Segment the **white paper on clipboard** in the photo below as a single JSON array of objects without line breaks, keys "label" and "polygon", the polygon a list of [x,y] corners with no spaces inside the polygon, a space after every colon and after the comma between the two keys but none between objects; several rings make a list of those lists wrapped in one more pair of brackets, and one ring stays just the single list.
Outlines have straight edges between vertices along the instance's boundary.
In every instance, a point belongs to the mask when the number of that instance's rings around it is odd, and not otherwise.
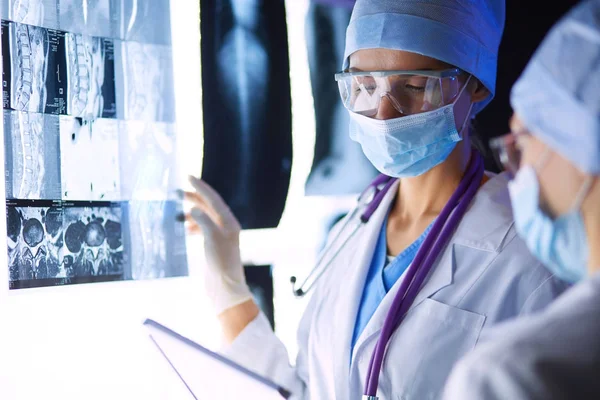
[{"label": "white paper on clipboard", "polygon": [[232,361],[182,336],[159,323],[148,318],[144,323],[148,330],[151,339],[190,392],[190,397],[197,400],[220,399],[226,400],[241,399],[280,400],[289,398],[290,393],[268,379],[260,376]]}]

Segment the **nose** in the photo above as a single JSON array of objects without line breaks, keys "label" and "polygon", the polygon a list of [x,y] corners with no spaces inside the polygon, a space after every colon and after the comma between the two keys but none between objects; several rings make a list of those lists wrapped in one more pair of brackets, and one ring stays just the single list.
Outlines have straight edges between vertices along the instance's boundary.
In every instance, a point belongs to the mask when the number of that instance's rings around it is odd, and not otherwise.
[{"label": "nose", "polygon": [[404,114],[398,111],[394,106],[391,100],[388,98],[389,94],[383,94],[380,101],[377,113],[373,118],[380,120],[385,120],[404,116]]}]

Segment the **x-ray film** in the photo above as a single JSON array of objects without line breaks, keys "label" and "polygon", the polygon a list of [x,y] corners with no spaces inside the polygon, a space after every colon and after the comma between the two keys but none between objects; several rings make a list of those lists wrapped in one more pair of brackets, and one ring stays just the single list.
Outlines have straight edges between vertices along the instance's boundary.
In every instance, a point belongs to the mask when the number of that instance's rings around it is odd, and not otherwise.
[{"label": "x-ray film", "polygon": [[58,116],[4,110],[4,117],[5,161],[6,181],[6,198],[39,200],[46,199],[61,199],[60,147],[58,123]]},{"label": "x-ray film", "polygon": [[7,201],[7,232],[10,288],[20,287],[22,282],[25,285],[37,280],[42,281],[58,277],[61,273],[60,251],[63,243],[62,209],[52,202]]},{"label": "x-ray film", "polygon": [[117,280],[123,280],[126,259],[124,255],[121,222],[121,206],[117,203],[96,203],[11,200],[7,202],[8,235],[9,279],[11,288],[24,288]]},{"label": "x-ray film", "polygon": [[124,249],[122,234],[122,206],[118,203],[108,203],[104,204],[92,202],[88,203],[75,202],[73,203],[63,203],[63,214],[64,246],[61,252],[64,270],[67,277],[82,280],[91,279],[96,281],[115,280],[122,280],[125,268]]},{"label": "x-ray film", "polygon": [[119,142],[118,121],[110,119],[98,119],[92,122],[83,119],[63,116],[60,120],[60,138],[62,193],[62,200],[120,200]]},{"label": "x-ray film", "polygon": [[65,36],[64,32],[24,24],[2,21],[3,47],[3,58],[8,58],[12,62],[4,64],[4,68],[10,68],[9,74],[4,76],[3,88],[4,102],[4,107],[19,111],[38,112],[43,112],[51,114],[66,114],[67,79],[66,75]]},{"label": "x-ray film", "polygon": [[68,32],[106,38],[116,38],[120,37],[120,11],[121,7],[118,0],[58,0],[58,11],[59,25],[60,29]]},{"label": "x-ray film", "polygon": [[106,118],[116,117],[116,100],[114,76],[114,44],[112,40],[78,34],[66,33],[68,80],[68,96],[67,115],[84,118],[89,121],[101,117]]},{"label": "x-ray film", "polygon": [[184,276],[188,274],[185,240],[185,233],[184,226],[176,220],[177,214],[182,212],[181,204],[174,201],[134,201],[125,203],[123,213],[125,222],[124,227],[126,246],[131,261],[129,274],[132,274],[128,278],[137,280]]},{"label": "x-ray film", "polygon": [[175,120],[169,0],[12,0],[1,2],[2,66],[6,180],[9,287],[15,289],[109,281],[149,279],[186,276],[188,272],[184,226],[175,218],[182,210],[181,201],[176,199],[177,177],[177,136]]},{"label": "x-ray film", "polygon": [[88,119],[116,117],[115,64],[113,39],[88,36],[34,26],[3,21],[2,31],[3,39],[3,57],[12,62],[4,64],[3,78],[4,108],[22,111],[74,116]]},{"label": "x-ray film", "polygon": [[53,29],[59,29],[58,18],[58,0],[3,0],[0,4],[2,4],[1,19]]},{"label": "x-ray film", "polygon": [[120,6],[119,14],[120,24],[120,38],[127,41],[165,45],[171,46],[170,2],[169,0],[116,0]]},{"label": "x-ray film", "polygon": [[121,121],[119,132],[120,165],[121,173],[121,195],[124,200],[168,200],[177,187],[176,148],[175,125],[166,123],[149,123],[141,121]]},{"label": "x-ray film", "polygon": [[175,118],[174,104],[172,54],[171,48],[166,46],[134,42],[115,42],[115,65],[117,73],[116,79],[117,95],[123,101],[118,106],[118,115],[119,119],[163,122],[174,122]]},{"label": "x-ray film", "polygon": [[10,69],[4,72],[3,92],[5,108],[10,108],[22,111],[43,112],[46,106],[47,94],[46,82],[48,71],[48,63],[50,48],[48,29],[28,25],[2,21],[3,45],[3,58],[12,62],[4,65]]}]

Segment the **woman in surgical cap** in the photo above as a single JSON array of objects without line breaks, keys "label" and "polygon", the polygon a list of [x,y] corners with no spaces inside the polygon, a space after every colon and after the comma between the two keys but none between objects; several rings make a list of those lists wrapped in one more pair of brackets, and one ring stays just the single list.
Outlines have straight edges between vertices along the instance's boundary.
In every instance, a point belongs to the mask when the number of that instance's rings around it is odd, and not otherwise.
[{"label": "woman in surgical cap", "polygon": [[511,134],[495,140],[493,144],[507,167],[516,173],[509,187],[514,211],[517,230],[533,253],[556,275],[576,284],[542,312],[500,326],[489,332],[489,341],[459,363],[448,382],[444,399],[514,399],[600,399],[600,118],[600,0],[583,2],[567,14],[551,31],[512,90],[511,100],[515,113],[511,121]]},{"label": "woman in surgical cap", "polygon": [[[364,393],[370,399],[438,399],[446,378],[455,362],[479,343],[481,335],[498,322],[546,307],[563,289],[565,285],[535,260],[514,229],[507,186],[508,176],[484,173],[481,157],[471,146],[470,120],[492,99],[495,88],[498,49],[504,22],[504,0],[357,0],[347,32],[343,70],[335,76],[343,102],[351,117],[350,134],[386,181],[387,191],[366,224],[351,215],[332,229],[328,261],[321,267],[298,331],[298,355],[295,365],[290,366],[287,351],[271,330],[268,321],[253,302],[244,278],[238,247],[239,224],[216,193],[201,180],[191,179],[197,191],[186,195],[196,206],[187,220],[204,232],[208,266],[205,271],[207,287],[228,343],[223,352],[231,358],[289,389],[294,399],[359,399]],[[383,367],[368,367],[376,346]],[[458,191],[469,178],[471,198]],[[397,319],[401,323],[391,331],[389,321]],[[439,232],[442,224],[447,227],[445,240]]]}]

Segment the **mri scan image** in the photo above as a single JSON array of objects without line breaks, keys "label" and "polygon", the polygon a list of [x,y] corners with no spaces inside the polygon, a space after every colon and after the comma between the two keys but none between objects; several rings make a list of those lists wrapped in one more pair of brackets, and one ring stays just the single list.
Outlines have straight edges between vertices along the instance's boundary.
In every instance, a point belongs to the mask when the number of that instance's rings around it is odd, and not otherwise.
[{"label": "mri scan image", "polygon": [[144,43],[148,43],[164,45],[171,45],[170,0],[115,0],[120,8],[118,12],[120,23],[120,38],[128,41]]},{"label": "mri scan image", "polygon": [[69,32],[105,38],[115,38],[119,37],[118,27],[119,23],[120,7],[117,0],[58,0],[58,16],[60,29]]},{"label": "mri scan image", "polygon": [[122,223],[121,206],[117,203],[76,203],[54,202],[8,201],[7,206],[7,229],[10,284],[11,288],[36,287],[113,280],[122,280],[125,268],[124,246],[122,235]]},{"label": "mri scan image", "polygon": [[[119,204],[101,206],[91,203],[85,207],[78,205],[64,207],[64,217],[63,221],[64,235],[64,246],[61,254],[63,261],[63,265],[66,276],[70,278],[91,277],[108,277],[108,280],[122,279],[124,268],[124,250],[122,236],[122,221],[121,208]],[[101,278],[97,280],[105,280]]]},{"label": "mri scan image", "polygon": [[172,56],[170,47],[136,42],[115,42],[115,64],[117,72],[116,81],[116,87],[122,91],[117,97],[124,100],[119,106],[120,110],[118,114],[120,119],[162,122],[174,122],[175,117],[174,104]]},{"label": "mri scan image", "polygon": [[50,114],[66,114],[67,75],[65,44],[65,36],[64,32],[24,24],[2,21],[3,61],[3,80],[4,108],[21,111],[36,112],[42,112]]},{"label": "mri scan image", "polygon": [[[3,46],[3,57],[13,62],[7,66],[11,69],[5,72],[3,88],[5,101],[10,98],[9,107],[16,110],[35,112],[44,112],[48,95],[46,85],[50,47],[48,29],[22,24],[10,23],[2,21]],[[5,75],[10,74],[10,79]]]},{"label": "mri scan image", "polygon": [[167,200],[177,187],[176,154],[175,128],[173,124],[159,123],[148,123],[141,121],[121,121],[119,132],[120,165],[121,173],[121,195],[123,200]]},{"label": "mri scan image", "polygon": [[169,0],[0,0],[6,205],[10,289],[19,289],[110,281],[168,278],[188,275],[184,227],[176,218],[183,210],[176,193],[179,183]]},{"label": "mri scan image", "polygon": [[55,29],[59,28],[58,23],[57,4],[58,0],[4,0],[1,2],[2,6],[1,15],[2,19],[9,20],[21,23]]},{"label": "mri scan image", "polygon": [[21,206],[16,203],[7,202],[7,233],[9,272],[11,286],[19,286],[19,282],[26,282],[41,281],[59,277],[61,273],[61,266],[60,253],[63,243],[62,211],[60,207],[55,207],[52,203],[35,205],[26,203]]},{"label": "mri scan image", "polygon": [[116,106],[114,76],[114,46],[111,40],[77,34],[67,33],[66,37],[68,77],[69,81],[67,115],[92,120],[102,117],[116,117]]},{"label": "mri scan image", "polygon": [[184,225],[176,220],[176,215],[182,211],[181,204],[175,201],[135,201],[125,203],[123,212],[126,247],[129,251],[130,269],[128,278],[136,280],[186,276],[188,273],[186,253]]},{"label": "mri scan image", "polygon": [[4,118],[6,190],[8,199],[61,199],[61,183],[58,116],[11,111],[4,111]]},{"label": "mri scan image", "polygon": [[120,200],[119,148],[118,133],[118,121],[110,119],[99,119],[92,122],[83,119],[62,116],[60,120],[60,140],[62,195],[62,200]]}]

